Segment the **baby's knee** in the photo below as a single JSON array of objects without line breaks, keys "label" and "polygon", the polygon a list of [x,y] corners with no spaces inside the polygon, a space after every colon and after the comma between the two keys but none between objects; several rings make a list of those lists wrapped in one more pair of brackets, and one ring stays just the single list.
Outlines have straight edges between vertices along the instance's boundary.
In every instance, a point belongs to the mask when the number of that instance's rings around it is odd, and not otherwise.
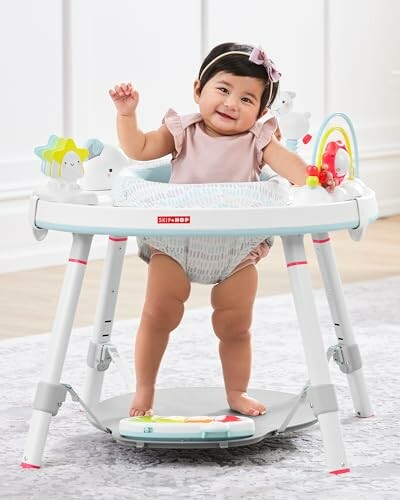
[{"label": "baby's knee", "polygon": [[153,300],[147,301],[146,302],[143,309],[142,318],[153,331],[172,331],[179,325],[184,313],[184,303],[176,300],[170,300],[161,302]]},{"label": "baby's knee", "polygon": [[251,334],[250,331],[252,315],[248,310],[232,309],[226,309],[224,310],[215,310],[212,316],[212,322],[214,331],[217,337],[222,341],[227,340],[233,341],[248,340]]}]

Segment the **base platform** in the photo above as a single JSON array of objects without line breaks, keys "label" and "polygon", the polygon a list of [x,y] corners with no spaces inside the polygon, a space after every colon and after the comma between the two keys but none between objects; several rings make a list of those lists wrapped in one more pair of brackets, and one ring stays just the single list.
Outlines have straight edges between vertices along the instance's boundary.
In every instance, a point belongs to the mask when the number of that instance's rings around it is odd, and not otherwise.
[{"label": "base platform", "polygon": [[[110,429],[113,438],[122,444],[139,448],[147,447],[176,449],[181,448],[223,448],[252,445],[275,434],[287,416],[298,395],[280,392],[255,389],[247,391],[250,396],[262,401],[267,407],[267,414],[253,418],[255,425],[255,433],[250,437],[209,441],[202,440],[196,441],[163,440],[157,441],[148,439],[128,438],[122,437],[119,432],[119,421],[128,416],[128,409],[133,397],[133,393],[114,397],[103,401],[93,408],[94,413],[104,426]],[[238,415],[227,407],[224,388],[202,388],[186,388],[158,389],[156,393],[156,403],[153,412],[158,415],[183,415],[187,416],[206,415],[212,416],[221,415]],[[314,424],[317,420],[307,401],[302,401],[287,428],[286,432],[298,430]]]}]

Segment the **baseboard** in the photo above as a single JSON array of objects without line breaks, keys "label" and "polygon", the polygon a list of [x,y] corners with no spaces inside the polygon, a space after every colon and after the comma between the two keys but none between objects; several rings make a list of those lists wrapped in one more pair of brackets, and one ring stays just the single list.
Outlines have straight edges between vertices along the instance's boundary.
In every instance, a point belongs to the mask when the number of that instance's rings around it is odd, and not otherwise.
[{"label": "baseboard", "polygon": [[[28,199],[9,202],[0,202],[0,221],[3,236],[0,242],[0,273],[14,272],[29,269],[39,268],[65,264],[69,256],[72,240],[71,234],[53,231],[49,233],[43,241],[37,241],[34,237],[28,222]],[[108,236],[96,235],[93,239],[89,259],[92,260],[103,259],[105,255],[108,241]],[[127,254],[137,254],[136,239],[133,237],[128,239]]]},{"label": "baseboard", "polygon": [[379,208],[379,217],[387,217],[396,215],[400,214],[400,198],[396,198],[398,199],[380,200],[378,204]]},{"label": "baseboard", "polygon": [[400,191],[398,187],[400,180],[400,155],[385,155],[380,156],[376,154],[371,154],[363,157],[360,162],[360,178],[370,187],[375,191],[378,203],[379,217],[385,217],[400,214]]},{"label": "baseboard", "polygon": [[[65,241],[61,241],[57,244],[46,245],[43,241],[41,248],[35,248],[29,247],[22,250],[18,250],[12,253],[5,253],[0,256],[0,274],[40,268],[63,265],[67,262],[71,245],[71,238],[69,237]],[[94,237],[90,253],[89,260],[95,260],[104,259],[106,253],[108,237]],[[134,255],[138,252],[135,238],[131,238],[128,242],[126,255]]]}]

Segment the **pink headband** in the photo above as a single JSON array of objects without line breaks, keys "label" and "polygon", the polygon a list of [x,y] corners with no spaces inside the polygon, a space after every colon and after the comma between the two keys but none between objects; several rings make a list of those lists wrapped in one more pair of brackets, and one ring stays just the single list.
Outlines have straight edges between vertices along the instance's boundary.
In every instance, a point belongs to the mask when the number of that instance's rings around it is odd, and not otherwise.
[{"label": "pink headband", "polygon": [[259,46],[259,48],[254,47],[250,55],[246,52],[242,51],[231,51],[223,53],[216,57],[209,63],[205,67],[199,76],[199,80],[200,80],[208,68],[212,65],[218,60],[226,56],[236,54],[244,55],[248,56],[250,61],[258,65],[263,65],[267,72],[270,81],[274,83],[279,81],[281,74],[272,61]]}]

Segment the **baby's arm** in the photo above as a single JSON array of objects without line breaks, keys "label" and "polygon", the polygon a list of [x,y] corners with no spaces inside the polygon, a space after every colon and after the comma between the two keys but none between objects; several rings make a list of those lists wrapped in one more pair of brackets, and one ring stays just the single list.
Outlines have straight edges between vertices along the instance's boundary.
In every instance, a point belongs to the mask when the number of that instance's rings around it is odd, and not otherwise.
[{"label": "baby's arm", "polygon": [[174,148],[174,143],[173,136],[164,124],[157,130],[145,133],[140,130],[137,123],[136,110],[139,99],[139,93],[129,84],[121,84],[114,87],[109,92],[117,110],[117,130],[119,141],[124,152],[131,158],[138,160],[150,160],[162,157],[173,152]]},{"label": "baby's arm", "polygon": [[304,185],[306,181],[307,173],[306,171],[307,165],[301,157],[294,153],[288,150],[272,136],[271,140],[265,148],[263,155],[263,160],[279,175],[287,179],[293,184],[300,185]]},{"label": "baby's arm", "polygon": [[[277,174],[289,180],[292,184],[299,185],[303,185],[306,183],[307,173],[307,164],[300,156],[288,150],[282,145],[272,136],[271,140],[264,150],[263,159]],[[333,191],[335,187],[335,183],[332,175],[330,172],[323,187],[329,191]]]}]

